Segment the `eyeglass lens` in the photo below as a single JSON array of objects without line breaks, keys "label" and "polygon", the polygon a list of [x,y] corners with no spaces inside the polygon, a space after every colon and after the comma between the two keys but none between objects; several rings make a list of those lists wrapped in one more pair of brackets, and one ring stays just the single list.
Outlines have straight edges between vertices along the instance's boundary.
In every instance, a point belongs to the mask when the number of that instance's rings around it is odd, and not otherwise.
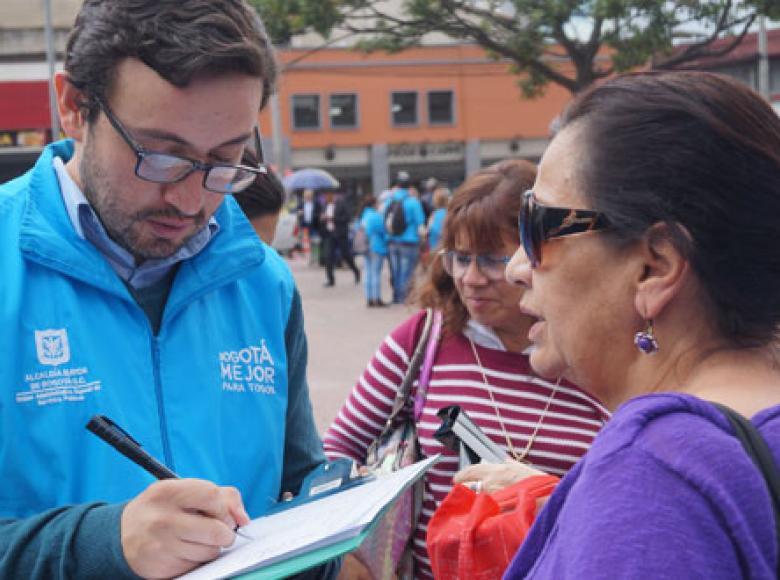
[{"label": "eyeglass lens", "polygon": [[504,278],[504,272],[510,257],[487,254],[474,255],[467,253],[454,251],[450,251],[443,254],[444,266],[446,272],[454,278],[461,278],[465,275],[473,260],[476,260],[476,264],[478,269],[482,275],[492,280],[499,280]]},{"label": "eyeglass lens", "polygon": [[222,193],[233,193],[243,190],[255,179],[257,173],[239,167],[224,165],[201,166],[188,159],[166,154],[140,151],[136,172],[139,178],[158,183],[172,183],[182,180],[197,169],[203,169],[205,173],[203,184],[205,188],[211,191]]},{"label": "eyeglass lens", "polygon": [[[146,150],[137,144],[125,127],[102,100],[98,100],[99,105],[114,128],[138,157],[134,173],[140,178],[154,183],[174,183],[182,180],[197,170],[204,172],[203,187],[213,192],[230,194],[241,191],[251,184],[259,172],[243,167],[227,164],[208,164],[170,154]],[[258,128],[254,127],[254,134],[257,148],[261,148]],[[258,149],[258,155],[262,161],[262,150]]]}]

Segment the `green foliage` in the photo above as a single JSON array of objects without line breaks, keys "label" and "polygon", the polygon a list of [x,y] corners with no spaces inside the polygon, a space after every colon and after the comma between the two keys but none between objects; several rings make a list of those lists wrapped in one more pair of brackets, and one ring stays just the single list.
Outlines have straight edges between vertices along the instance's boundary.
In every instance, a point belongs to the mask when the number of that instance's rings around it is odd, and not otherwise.
[{"label": "green foliage", "polygon": [[[403,9],[400,15],[387,12],[387,3],[379,0],[253,0],[276,43],[287,43],[292,36],[313,29],[326,37],[337,26],[359,35],[356,48],[367,51],[379,50],[395,52],[419,43],[427,33],[438,32],[455,39],[480,45],[493,57],[508,59],[524,96],[538,96],[551,81],[575,93],[598,79],[613,73],[647,65],[663,68],[671,68],[713,53],[713,41],[728,35],[737,37],[745,33],[759,13],[780,19],[780,0],[402,0]],[[563,58],[568,59],[575,71],[565,73],[559,65]],[[687,48],[676,46],[685,41]]]},{"label": "green foliage", "polygon": [[337,23],[343,18],[336,0],[248,0],[260,15],[274,44],[279,45],[287,45],[292,37],[310,30],[316,31],[326,38]]}]

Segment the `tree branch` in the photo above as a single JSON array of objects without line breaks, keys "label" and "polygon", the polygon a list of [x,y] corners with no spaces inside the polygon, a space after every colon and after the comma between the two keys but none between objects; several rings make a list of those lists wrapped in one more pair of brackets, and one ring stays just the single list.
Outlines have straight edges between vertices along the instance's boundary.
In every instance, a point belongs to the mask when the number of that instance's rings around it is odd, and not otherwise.
[{"label": "tree branch", "polygon": [[678,54],[657,63],[653,63],[653,68],[661,70],[666,70],[677,68],[684,63],[704,58],[715,58],[729,53],[740,44],[746,35],[750,27],[756,19],[756,14],[751,15],[731,22],[729,28],[738,24],[744,23],[740,32],[720,48],[708,50],[705,49],[717,40],[717,32],[722,32],[722,29],[715,32],[706,39],[700,42],[689,45]]}]

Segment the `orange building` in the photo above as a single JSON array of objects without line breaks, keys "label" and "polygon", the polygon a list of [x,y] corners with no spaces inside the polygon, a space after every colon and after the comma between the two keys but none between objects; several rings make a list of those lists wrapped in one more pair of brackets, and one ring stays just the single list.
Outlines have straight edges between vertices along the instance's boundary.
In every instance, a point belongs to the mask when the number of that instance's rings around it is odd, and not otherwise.
[{"label": "orange building", "polygon": [[[491,60],[479,46],[466,44],[415,47],[396,54],[377,53],[367,54],[348,49],[283,49],[278,56],[284,68],[279,85],[278,123],[285,138],[275,148],[284,168],[323,167],[338,177],[346,189],[359,192],[384,190],[397,170],[406,169],[416,181],[432,176],[456,186],[466,174],[497,160],[514,156],[537,160],[547,143],[551,123],[570,98],[568,91],[550,84],[545,95],[535,100],[522,99],[516,76],[510,72],[508,62]],[[271,107],[261,114],[261,126],[266,139],[267,157],[273,158],[272,130],[274,113]]]}]

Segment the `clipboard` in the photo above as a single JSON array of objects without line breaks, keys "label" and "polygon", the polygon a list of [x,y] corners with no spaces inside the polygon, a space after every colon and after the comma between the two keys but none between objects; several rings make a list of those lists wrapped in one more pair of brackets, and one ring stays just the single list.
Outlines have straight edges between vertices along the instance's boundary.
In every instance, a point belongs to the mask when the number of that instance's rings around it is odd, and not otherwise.
[{"label": "clipboard", "polygon": [[266,516],[299,506],[305,503],[319,499],[331,494],[340,492],[355,486],[364,484],[374,479],[374,474],[362,475],[358,473],[356,464],[350,459],[343,458],[327,462],[320,465],[306,476],[302,482],[299,494],[290,500],[278,502],[266,512]]},{"label": "clipboard", "polygon": [[372,524],[363,532],[353,538],[303,554],[291,560],[274,564],[264,568],[235,576],[236,580],[273,580],[294,575],[348,553],[356,550],[378,525],[392,504],[388,504],[380,513]]},{"label": "clipboard", "polygon": [[[408,486],[421,477],[441,456],[437,455],[389,474],[372,477],[347,477],[337,486],[331,482],[345,475],[341,462],[337,466],[317,470],[309,476],[309,491],[319,489],[318,493],[302,493],[296,498],[255,519],[242,529],[254,538],[251,542],[238,537],[234,546],[224,552],[216,559],[182,576],[188,580],[236,577],[254,580],[284,577],[318,565],[357,548],[373,530],[393,503]],[[321,479],[325,475],[332,479]]]}]

